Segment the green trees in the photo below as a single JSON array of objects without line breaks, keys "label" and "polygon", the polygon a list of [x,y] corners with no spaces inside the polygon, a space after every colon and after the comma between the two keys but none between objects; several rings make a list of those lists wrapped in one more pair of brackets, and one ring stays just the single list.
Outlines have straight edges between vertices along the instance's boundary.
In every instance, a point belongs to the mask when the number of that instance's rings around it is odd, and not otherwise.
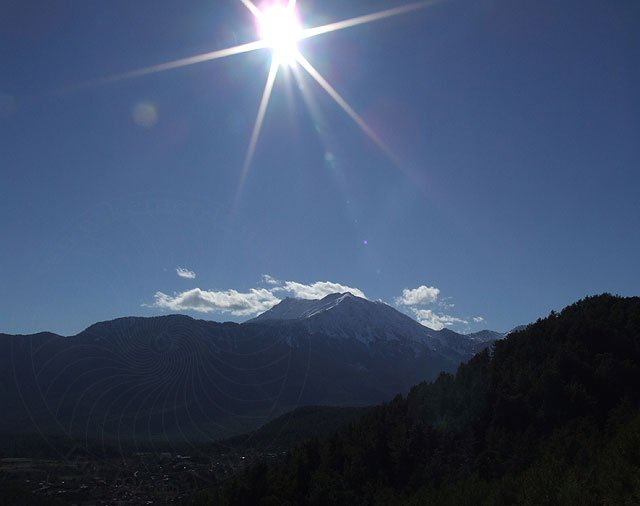
[{"label": "green trees", "polygon": [[405,399],[401,396],[366,413],[361,420],[325,441],[313,440],[293,450],[281,464],[256,467],[228,484],[220,493],[227,504],[312,504],[338,505],[411,504],[533,504],[640,504],[640,362],[640,298],[618,298],[607,294],[585,299],[514,334],[460,367],[455,375],[442,374],[435,382],[416,385]]}]

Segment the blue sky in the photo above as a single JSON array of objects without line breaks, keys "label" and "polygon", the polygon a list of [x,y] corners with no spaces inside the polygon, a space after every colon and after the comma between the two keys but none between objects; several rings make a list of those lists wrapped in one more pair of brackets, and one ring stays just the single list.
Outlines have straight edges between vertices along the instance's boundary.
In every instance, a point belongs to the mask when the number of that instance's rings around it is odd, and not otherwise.
[{"label": "blue sky", "polygon": [[[127,315],[156,315],[176,311],[215,320],[241,320],[286,296],[319,296],[335,288],[358,290],[372,300],[381,299],[429,324],[467,331],[489,328],[501,331],[535,319],[587,295],[605,291],[636,296],[640,285],[640,237],[638,233],[640,173],[640,7],[636,1],[450,0],[414,12],[301,41],[300,50],[397,157],[392,161],[308,75],[299,85],[283,68],[278,75],[254,158],[241,185],[241,173],[271,59],[268,49],[128,80],[79,87],[95,79],[256,40],[256,23],[239,0],[106,2],[9,0],[0,19],[0,235],[0,332],[25,333],[48,329],[70,335],[96,321]],[[304,26],[315,26],[406,4],[402,1],[298,1]]]}]

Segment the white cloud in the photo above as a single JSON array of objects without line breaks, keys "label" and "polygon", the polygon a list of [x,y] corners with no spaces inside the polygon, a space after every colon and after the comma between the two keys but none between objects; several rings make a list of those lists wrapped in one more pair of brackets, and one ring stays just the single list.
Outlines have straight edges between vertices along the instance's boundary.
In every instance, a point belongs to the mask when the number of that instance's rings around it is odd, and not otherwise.
[{"label": "white cloud", "polygon": [[[281,296],[287,294],[297,298],[308,299],[320,299],[330,294],[349,292],[356,296],[367,298],[361,290],[338,283],[323,281],[307,284],[290,281],[280,281],[265,273],[262,277],[262,282],[271,286],[264,288],[253,288],[246,292],[241,292],[232,289],[220,291],[204,290],[197,288],[169,295],[159,290],[154,296],[154,303],[149,306],[175,312],[186,311],[193,311],[205,313],[219,312],[231,314],[238,317],[255,315],[270,309],[281,301]],[[175,270],[178,276],[191,279],[195,278],[195,273],[179,267]]]},{"label": "white cloud", "polygon": [[434,330],[441,330],[446,327],[461,324],[468,325],[467,321],[450,315],[438,314],[429,309],[415,309],[414,307],[413,312],[416,318],[419,323]]},{"label": "white cloud", "polygon": [[476,316],[478,317],[473,317],[473,321],[476,323],[481,323],[485,322],[485,318],[480,316]]},{"label": "white cloud", "polygon": [[297,298],[306,299],[320,299],[332,293],[342,293],[349,292],[354,295],[359,297],[366,298],[366,295],[359,289],[337,283],[326,281],[319,281],[309,285],[291,281],[286,281],[273,290],[287,292]]},{"label": "white cloud", "polygon": [[414,289],[404,289],[401,296],[396,298],[394,303],[398,306],[404,306],[410,311],[419,323],[434,330],[442,330],[443,328],[458,325],[468,325],[469,321],[450,315],[441,312],[437,313],[430,309],[415,307],[418,306],[426,306],[430,305],[439,307],[440,311],[452,309],[455,305],[447,301],[450,297],[439,301],[440,292],[439,288],[422,285]]},{"label": "white cloud", "polygon": [[179,277],[187,279],[195,279],[196,277],[196,273],[188,269],[180,267],[176,267],[176,273]]},{"label": "white cloud", "polygon": [[244,293],[235,290],[217,291],[207,291],[197,288],[187,291],[175,294],[171,296],[161,292],[156,292],[153,307],[175,311],[193,311],[205,313],[216,312],[228,312],[235,316],[248,316],[264,312],[281,302],[269,289],[252,289]]},{"label": "white cloud", "polygon": [[404,289],[401,297],[398,297],[395,301],[397,305],[412,306],[428,304],[436,302],[440,293],[439,289],[434,287],[430,287],[423,285],[414,289]]},{"label": "white cloud", "polygon": [[279,285],[280,281],[273,277],[265,273],[262,277],[262,282],[267,284],[270,285]]}]

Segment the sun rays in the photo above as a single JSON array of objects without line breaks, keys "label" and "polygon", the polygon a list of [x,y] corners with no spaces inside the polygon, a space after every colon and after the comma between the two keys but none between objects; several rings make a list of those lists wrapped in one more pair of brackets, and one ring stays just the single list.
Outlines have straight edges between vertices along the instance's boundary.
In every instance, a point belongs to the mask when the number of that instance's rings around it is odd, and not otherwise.
[{"label": "sun rays", "polygon": [[[425,8],[442,0],[427,0],[311,28],[303,29],[296,10],[296,0],[289,0],[286,5],[275,2],[262,11],[250,0],[240,0],[255,17],[260,28],[261,41],[272,50],[272,63],[243,166],[237,196],[241,193],[246,176],[253,160],[274,83],[281,65],[292,65],[299,64],[394,164],[399,165],[398,159],[373,130],[353,108],[320,73],[297,48],[298,41],[396,16]],[[296,72],[295,76],[299,80],[300,74]]]},{"label": "sun rays", "polygon": [[[286,5],[275,2],[262,11],[250,0],[240,0],[255,17],[260,28],[261,42],[272,51],[272,63],[254,126],[249,146],[243,167],[238,190],[239,195],[255,153],[274,83],[281,65],[300,65],[336,103],[381,150],[394,164],[399,165],[398,159],[373,130],[353,108],[321,74],[297,48],[298,41],[384,19],[422,9],[441,0],[422,1],[312,28],[303,29],[296,10],[296,0],[290,0]],[[297,80],[301,76],[295,73]]]},{"label": "sun rays", "polygon": [[[310,28],[304,28],[298,13],[296,0],[268,0],[263,8],[259,8],[250,0],[239,0],[255,18],[260,38],[255,41],[240,45],[138,69],[89,82],[78,87],[100,85],[135,78],[259,50],[268,49],[272,54],[272,60],[242,169],[238,191],[239,195],[254,157],[270,100],[279,70],[282,66],[300,66],[319,85],[395,165],[399,165],[396,157],[375,132],[342,96],[320,73],[298,49],[298,41],[345,29],[378,21],[423,9],[445,0],[425,0],[344,20]],[[301,74],[297,71],[293,74],[299,79]]]},{"label": "sun rays", "polygon": [[355,111],[349,104],[331,85],[309,62],[299,51],[296,56],[296,60],[302,67],[327,93],[343,110],[347,115],[351,117],[354,121],[371,140],[396,164],[398,163],[397,159],[390,149],[387,147],[379,137]]},{"label": "sun rays", "polygon": [[268,106],[280,63],[276,58],[274,58],[270,68],[262,98],[259,108],[258,113],[254,126],[247,154],[243,165],[240,182],[240,188],[241,188],[253,158],[262,127],[263,122],[266,114],[266,110]]},{"label": "sun rays", "polygon": [[300,39],[305,39],[328,33],[369,23],[408,13],[414,11],[420,10],[437,3],[443,2],[445,0],[426,0],[369,14],[341,21],[303,30]]}]

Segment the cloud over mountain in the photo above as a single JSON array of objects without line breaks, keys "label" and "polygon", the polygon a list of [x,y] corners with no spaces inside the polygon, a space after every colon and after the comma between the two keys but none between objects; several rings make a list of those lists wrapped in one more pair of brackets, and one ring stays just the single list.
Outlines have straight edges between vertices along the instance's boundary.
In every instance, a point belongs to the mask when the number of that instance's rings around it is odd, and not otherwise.
[{"label": "cloud over mountain", "polygon": [[467,325],[468,321],[449,315],[436,313],[430,309],[422,309],[412,308],[412,311],[417,321],[424,326],[437,330],[442,330],[443,328],[457,324]]},{"label": "cloud over mountain", "polygon": [[154,295],[155,303],[151,306],[176,312],[183,311],[193,311],[205,313],[216,312],[230,313],[235,316],[248,316],[264,312],[280,302],[280,299],[267,289],[253,289],[243,293],[232,289],[223,291],[209,291],[197,288],[175,294],[171,296],[159,291]]},{"label": "cloud over mountain", "polygon": [[[437,330],[442,330],[443,328],[458,325],[463,325],[468,327],[470,321],[441,312],[444,310],[451,309],[454,305],[439,300],[440,292],[439,288],[422,285],[414,289],[406,288],[403,291],[401,296],[395,299],[396,306],[404,308],[410,314],[420,323],[425,326]],[[478,324],[484,320],[477,316],[473,321]],[[435,306],[441,310],[437,312],[433,308]]]},{"label": "cloud over mountain", "polygon": [[396,305],[412,306],[433,303],[437,301],[440,291],[438,288],[423,285],[414,289],[404,289],[401,297],[396,298]]},{"label": "cloud over mountain", "polygon": [[[173,312],[226,313],[238,317],[251,317],[265,312],[281,302],[286,296],[307,300],[319,300],[331,294],[348,292],[358,297],[367,299],[365,293],[360,289],[332,281],[318,281],[311,283],[303,283],[295,281],[283,281],[265,273],[261,278],[260,286],[246,291],[239,291],[234,289],[220,290],[207,290],[195,288],[170,295],[161,291],[155,293],[153,303],[148,306]],[[465,318],[454,316],[446,313],[454,306],[440,300],[440,289],[426,285],[422,285],[416,288],[405,288],[400,296],[394,299],[395,305],[423,325],[435,330],[440,330],[446,327],[457,327],[464,326],[468,331],[470,324],[482,324],[485,320],[480,316]],[[188,279],[195,279],[195,272],[179,267],[175,270],[178,276]]]},{"label": "cloud over mountain", "polygon": [[262,277],[262,282],[267,284],[270,285],[276,285],[280,284],[280,281],[279,281],[275,278],[267,274],[264,274]]},{"label": "cloud over mountain", "polygon": [[[227,313],[240,317],[257,315],[270,309],[281,301],[281,297],[288,296],[308,300],[321,299],[329,294],[349,292],[359,297],[366,298],[362,290],[338,283],[329,281],[320,281],[308,284],[291,281],[281,281],[269,275],[263,275],[262,280],[270,288],[251,288],[246,293],[232,289],[224,290],[204,290],[200,288],[196,288],[170,295],[160,291],[156,292],[154,296],[154,303],[149,306],[175,312],[189,311],[208,313],[216,312]],[[175,271],[180,278],[194,279],[196,274],[191,271],[178,267]]]},{"label": "cloud over mountain", "polygon": [[327,295],[334,293],[342,293],[349,292],[357,297],[367,298],[362,290],[338,283],[327,281],[321,281],[310,284],[304,284],[292,281],[285,281],[273,290],[276,291],[283,291],[288,293],[297,298],[313,300],[314,299],[321,299]]},{"label": "cloud over mountain", "polygon": [[176,273],[179,277],[187,279],[194,279],[196,278],[196,274],[195,272],[185,268],[180,267],[176,267]]}]

